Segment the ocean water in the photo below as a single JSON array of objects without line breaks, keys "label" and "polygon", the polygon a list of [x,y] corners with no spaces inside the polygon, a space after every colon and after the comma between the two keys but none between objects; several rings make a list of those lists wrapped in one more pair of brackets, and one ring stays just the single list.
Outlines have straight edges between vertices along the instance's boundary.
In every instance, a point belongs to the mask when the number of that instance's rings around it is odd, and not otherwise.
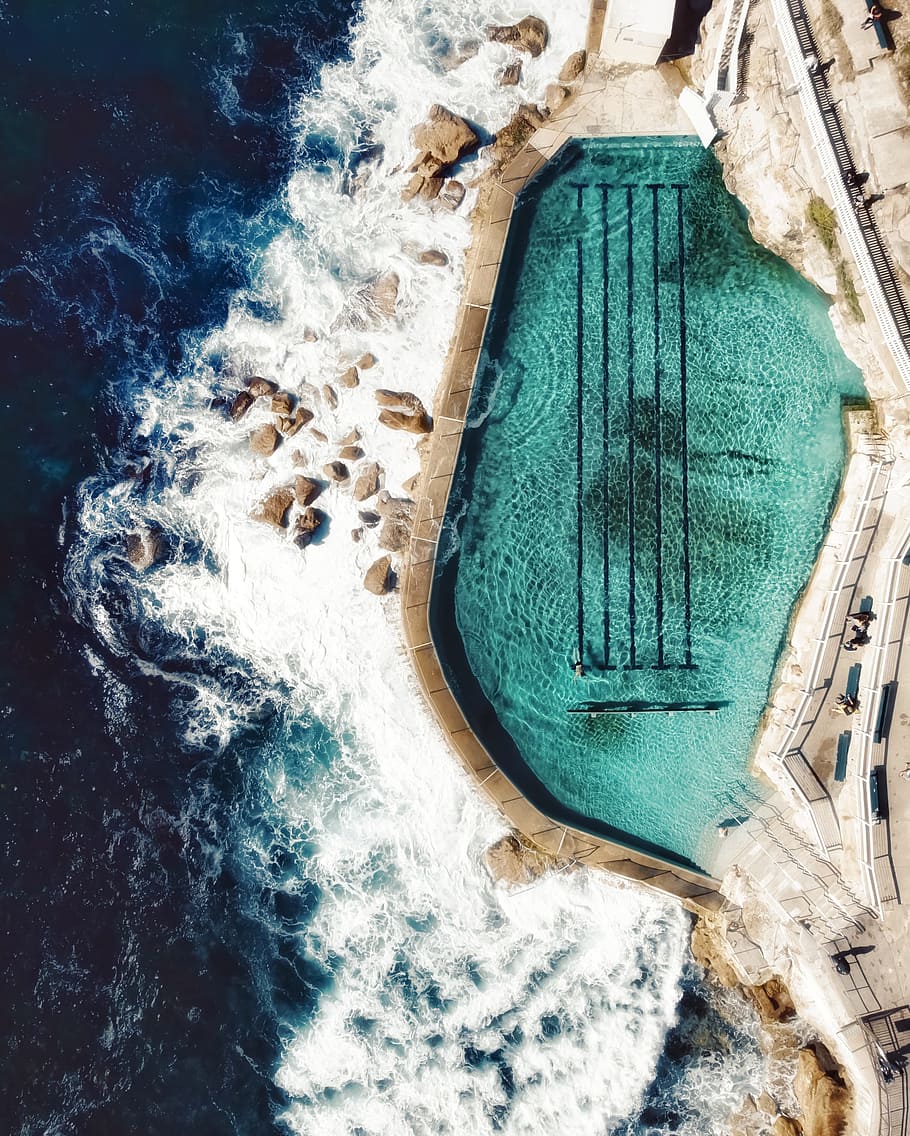
[{"label": "ocean water", "polygon": [[[597,139],[570,145],[525,193],[510,228],[507,264],[484,347],[458,486],[449,504],[451,545],[440,558],[443,587],[434,589],[436,622],[456,619],[437,640],[482,730],[489,727],[491,705],[504,731],[486,739],[511,770],[526,765],[584,827],[612,833],[709,870],[715,867],[717,824],[748,812],[761,787],[747,772],[750,753],[794,602],[810,576],[839,486],[844,462],[843,408],[864,398],[861,372],[844,356],[829,320],[827,301],[789,266],[753,241],[741,208],[724,187],[720,163],[693,138]],[[589,702],[715,706],[715,710],[593,717],[566,711]],[[572,673],[577,658],[586,667],[583,680]],[[472,696],[471,671],[483,693]]]},{"label": "ocean water", "polygon": [[[481,854],[504,828],[462,775],[421,706],[398,638],[395,596],[381,602],[362,590],[362,573],[377,554],[374,530],[352,542],[357,510],[343,490],[323,494],[328,531],[306,550],[248,517],[258,498],[290,477],[294,448],[304,469],[317,471],[356,424],[394,492],[419,466],[411,438],[379,431],[372,388],[410,389],[430,402],[454,318],[467,218],[399,202],[412,126],[439,100],[492,132],[522,99],[535,99],[582,38],[587,5],[548,0],[536,7],[553,27],[553,49],[526,68],[518,91],[495,83],[506,49],[488,43],[453,71],[445,62],[492,23],[525,14],[506,0],[334,3],[94,4],[66,10],[36,1],[0,5],[4,75],[0,123],[8,166],[0,228],[0,318],[5,354],[2,720],[6,743],[0,789],[3,889],[0,1129],[25,1136],[168,1132],[200,1134],[512,1132],[726,1133],[729,1114],[766,1073],[754,1020],[739,1003],[704,986],[686,954],[687,918],[663,899],[578,871],[512,891],[489,881]],[[246,439],[265,409],[232,426],[217,403],[254,371],[273,378],[311,404],[330,444],[305,431],[266,462],[251,455]],[[380,362],[332,413],[317,391],[367,349]],[[125,534],[148,527],[161,535],[163,561],[140,573],[125,558]],[[401,278],[395,320],[376,321],[364,289],[389,270]],[[430,246],[448,253],[451,269],[418,265],[414,254]]]}]

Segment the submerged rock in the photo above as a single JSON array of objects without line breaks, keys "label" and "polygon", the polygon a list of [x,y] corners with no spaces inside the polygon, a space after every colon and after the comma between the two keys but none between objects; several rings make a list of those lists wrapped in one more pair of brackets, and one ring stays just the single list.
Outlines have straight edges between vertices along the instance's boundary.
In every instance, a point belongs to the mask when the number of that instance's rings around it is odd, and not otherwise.
[{"label": "submerged rock", "polygon": [[340,440],[339,445],[344,446],[353,445],[360,441],[362,436],[358,427],[354,427],[344,438]]},{"label": "submerged rock", "polygon": [[356,366],[361,371],[370,369],[375,366],[378,361],[376,356],[372,353],[367,352],[357,361]]},{"label": "submerged rock", "polygon": [[267,495],[251,514],[252,519],[260,522],[269,524],[279,529],[287,527],[287,514],[294,501],[294,492],[288,487],[281,487]]},{"label": "submerged rock", "polygon": [[382,315],[388,317],[393,317],[396,309],[400,280],[396,273],[390,272],[376,280],[370,289],[370,300],[374,308]]},{"label": "submerged rock", "polygon": [[329,408],[333,410],[337,409],[339,402],[337,394],[334,389],[334,388],[327,384],[322,386],[322,394],[325,401]]},{"label": "submerged rock", "polygon": [[526,16],[514,25],[492,26],[487,28],[487,35],[489,40],[510,45],[520,51],[528,52],[533,58],[537,58],[548,45],[548,29],[545,21],[535,16]]},{"label": "submerged rock", "polygon": [[363,449],[355,445],[346,445],[340,450],[339,457],[344,461],[348,461],[355,462],[361,460],[365,455]]},{"label": "submerged rock", "polygon": [[146,529],[127,534],[125,538],[125,552],[129,563],[139,571],[144,571],[163,558],[165,550],[164,540],[160,534]]},{"label": "submerged rock", "polygon": [[281,442],[281,436],[273,424],[267,423],[254,430],[250,435],[249,444],[253,453],[267,457],[273,454]]},{"label": "submerged rock", "polygon": [[418,257],[419,264],[441,267],[446,267],[449,263],[449,259],[447,255],[441,251],[436,249],[428,249],[422,251]]},{"label": "submerged rock", "polygon": [[356,388],[359,384],[359,374],[356,366],[352,366],[346,370],[340,375],[338,380],[341,385],[349,389]]},{"label": "submerged rock", "polygon": [[391,557],[386,555],[374,562],[367,571],[364,580],[364,586],[367,591],[377,595],[383,595],[391,590]]},{"label": "submerged rock", "polygon": [[413,497],[417,489],[420,479],[420,474],[418,471],[402,483],[402,489],[409,497]]}]

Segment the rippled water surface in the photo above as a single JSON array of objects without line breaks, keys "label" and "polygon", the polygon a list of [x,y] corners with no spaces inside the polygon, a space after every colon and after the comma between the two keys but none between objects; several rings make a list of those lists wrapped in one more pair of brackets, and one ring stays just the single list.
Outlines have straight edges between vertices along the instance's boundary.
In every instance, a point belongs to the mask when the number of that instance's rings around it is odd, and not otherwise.
[{"label": "rippled water surface", "polygon": [[[596,828],[606,824],[647,846],[711,868],[713,825],[744,812],[756,787],[745,769],[792,605],[808,579],[839,484],[843,459],[842,408],[863,395],[861,375],[839,350],[823,299],[787,265],[753,242],[738,204],[725,190],[718,161],[692,138],[572,143],[525,194],[510,229],[508,252],[471,409],[459,489],[450,504],[452,539],[436,597],[437,640],[481,730],[511,769],[529,768],[564,807]],[[640,712],[597,717],[566,712],[587,703],[676,706],[673,715]],[[442,608],[454,606],[457,629],[449,626]]]}]

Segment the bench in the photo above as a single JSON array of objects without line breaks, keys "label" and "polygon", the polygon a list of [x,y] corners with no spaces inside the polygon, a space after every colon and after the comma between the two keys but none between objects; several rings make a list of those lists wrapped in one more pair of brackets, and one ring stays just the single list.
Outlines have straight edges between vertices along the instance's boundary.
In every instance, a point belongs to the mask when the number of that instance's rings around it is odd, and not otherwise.
[{"label": "bench", "polygon": [[879,777],[883,767],[875,767],[870,771],[869,780],[870,804],[871,816],[874,823],[879,823],[882,819],[880,796],[880,784]]},{"label": "bench", "polygon": [[[888,33],[883,18],[873,21],[872,27],[874,28],[878,42],[881,48],[886,51],[890,50],[890,42]],[[866,0],[867,11],[871,10],[874,4],[874,0]]]}]

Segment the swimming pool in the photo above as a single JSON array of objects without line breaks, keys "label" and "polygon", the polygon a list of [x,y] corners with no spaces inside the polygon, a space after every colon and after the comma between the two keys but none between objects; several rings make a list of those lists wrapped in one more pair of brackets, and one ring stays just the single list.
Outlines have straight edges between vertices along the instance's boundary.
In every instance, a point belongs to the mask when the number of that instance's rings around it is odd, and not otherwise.
[{"label": "swimming pool", "polygon": [[[726,192],[715,156],[687,138],[572,142],[523,193],[513,219],[441,539],[431,601],[431,626],[443,669],[469,721],[503,770],[531,800],[553,816],[680,862],[711,869],[718,821],[739,813],[758,789],[746,766],[792,607],[808,578],[835,498],[844,459],[842,407],[863,397],[861,374],[842,354],[830,326],[825,300],[789,267],[753,242],[739,204]],[[585,703],[685,706],[685,712],[600,715],[569,712]]]}]

